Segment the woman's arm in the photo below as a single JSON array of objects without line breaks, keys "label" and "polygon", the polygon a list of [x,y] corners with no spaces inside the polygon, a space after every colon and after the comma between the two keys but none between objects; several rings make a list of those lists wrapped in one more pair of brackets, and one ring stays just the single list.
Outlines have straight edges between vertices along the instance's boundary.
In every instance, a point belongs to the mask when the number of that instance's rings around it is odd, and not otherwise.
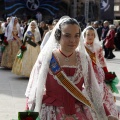
[{"label": "woman's arm", "polygon": [[98,60],[102,68],[103,68],[104,72],[108,72],[107,66],[106,63],[104,56],[102,47],[100,47],[100,48],[96,54],[98,56]]}]

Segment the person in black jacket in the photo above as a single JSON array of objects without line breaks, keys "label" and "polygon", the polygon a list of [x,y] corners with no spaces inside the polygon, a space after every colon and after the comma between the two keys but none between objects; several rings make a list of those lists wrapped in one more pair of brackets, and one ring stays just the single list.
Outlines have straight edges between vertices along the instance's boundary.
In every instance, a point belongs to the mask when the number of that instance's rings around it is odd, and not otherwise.
[{"label": "person in black jacket", "polygon": [[105,39],[109,30],[109,22],[108,21],[104,21],[103,25],[101,38],[103,41],[103,45],[104,53],[105,51],[104,57],[107,58],[108,54],[108,50],[106,48],[104,44],[105,44]]},{"label": "person in black jacket", "polygon": [[96,30],[99,38],[99,41],[101,41],[102,29],[104,27],[100,26],[99,21],[95,21],[93,24],[93,26]]},{"label": "person in black jacket", "polygon": [[44,31],[48,29],[47,25],[46,27],[46,22],[45,21],[41,21],[38,27],[41,35],[41,39],[42,37],[43,39]]},{"label": "person in black jacket", "polygon": [[116,32],[116,36],[114,42],[114,43],[116,47],[115,51],[120,50],[120,24],[119,22]]}]

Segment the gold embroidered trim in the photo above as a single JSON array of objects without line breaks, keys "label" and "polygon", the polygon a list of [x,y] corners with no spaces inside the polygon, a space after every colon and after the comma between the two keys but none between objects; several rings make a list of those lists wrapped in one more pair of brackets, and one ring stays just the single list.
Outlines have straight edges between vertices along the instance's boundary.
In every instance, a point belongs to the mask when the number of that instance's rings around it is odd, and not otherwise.
[{"label": "gold embroidered trim", "polygon": [[85,47],[87,52],[94,63],[96,64],[96,60],[95,53],[93,53],[86,47]]},{"label": "gold embroidered trim", "polygon": [[75,87],[69,82],[71,81],[68,81],[64,75],[60,72],[56,74],[56,75],[61,83],[65,86],[67,87],[67,88],[70,92],[71,93],[75,96],[76,99],[80,101],[84,104],[92,108],[92,106],[90,102],[89,103],[89,99],[88,101],[85,96]]}]

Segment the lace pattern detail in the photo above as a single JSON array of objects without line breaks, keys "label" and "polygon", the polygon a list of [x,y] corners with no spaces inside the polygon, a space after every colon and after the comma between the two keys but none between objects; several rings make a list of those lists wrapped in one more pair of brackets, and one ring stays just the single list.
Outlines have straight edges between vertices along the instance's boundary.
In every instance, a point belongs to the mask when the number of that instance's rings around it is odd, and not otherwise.
[{"label": "lace pattern detail", "polygon": [[105,76],[103,69],[97,66],[98,65],[93,65],[94,70],[96,78],[97,78],[99,84],[104,82]]},{"label": "lace pattern detail", "polygon": [[100,48],[96,53],[97,58],[99,63],[101,67],[105,67],[106,65],[106,63],[104,57],[102,48]]},{"label": "lace pattern detail", "polygon": [[[82,71],[82,69],[80,57],[78,52],[76,52],[77,66],[69,66],[65,65],[60,67],[63,68],[65,67],[70,68],[76,68],[76,70],[73,76],[68,76],[69,80],[74,84],[78,84],[83,76]],[[53,76],[54,79],[58,81],[55,75],[53,75],[53,74],[49,69],[49,74]],[[59,58],[57,57],[56,57],[58,61],[59,63]],[[65,73],[63,70],[62,72],[65,74]],[[58,83],[60,84],[59,81]]]},{"label": "lace pattern detail", "polygon": [[[102,92],[98,84],[97,83],[97,78],[96,80],[94,74],[91,74],[92,70],[90,66],[88,68],[88,72],[85,73],[87,74],[92,78],[88,78],[88,76],[86,77],[84,77],[85,82],[86,86],[85,84],[86,88],[85,87],[86,91],[86,92],[89,97],[89,99],[93,105],[95,110],[96,111],[92,111],[97,118],[97,120],[101,120],[102,119],[107,120],[107,117],[104,110],[103,105],[102,96],[101,96],[103,92],[103,90]],[[92,79],[93,78],[95,79]]]},{"label": "lace pattern detail", "polygon": [[89,45],[85,44],[86,47],[93,53],[94,53],[94,50],[93,45]]},{"label": "lace pattern detail", "polygon": [[118,115],[117,107],[116,106],[114,102],[115,102],[114,99],[114,97],[111,91],[107,86],[108,85],[104,84],[104,91],[105,95],[104,93],[104,99],[103,99],[105,104],[107,108],[111,114],[112,116],[117,117]]},{"label": "lace pattern detail", "polygon": [[[43,120],[63,120],[67,117],[65,116],[71,116],[71,117],[75,119],[73,120],[96,120],[98,119],[93,119],[93,117],[92,117],[90,112],[88,108],[89,107],[87,107],[83,105],[75,104],[76,113],[72,115],[66,115],[64,109],[64,107],[49,106],[45,105],[47,104],[42,104],[41,110],[40,113],[40,119]],[[69,118],[68,120],[70,120]]]}]

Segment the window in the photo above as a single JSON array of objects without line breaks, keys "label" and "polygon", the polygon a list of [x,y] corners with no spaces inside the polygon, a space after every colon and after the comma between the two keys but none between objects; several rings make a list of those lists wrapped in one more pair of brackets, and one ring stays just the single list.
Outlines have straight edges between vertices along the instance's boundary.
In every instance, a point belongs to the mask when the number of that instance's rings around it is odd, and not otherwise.
[{"label": "window", "polygon": [[120,6],[119,5],[115,5],[114,7],[114,11],[118,11],[116,12],[120,11]]}]

